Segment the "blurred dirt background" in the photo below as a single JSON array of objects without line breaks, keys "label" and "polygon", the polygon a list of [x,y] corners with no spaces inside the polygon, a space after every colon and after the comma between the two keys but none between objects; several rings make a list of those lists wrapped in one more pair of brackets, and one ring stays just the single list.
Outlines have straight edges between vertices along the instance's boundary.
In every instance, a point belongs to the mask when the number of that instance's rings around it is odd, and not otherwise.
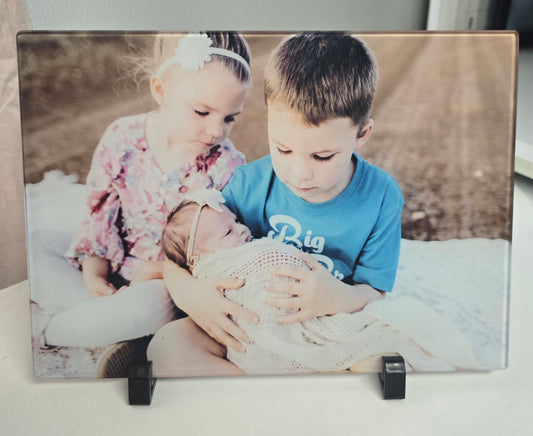
[{"label": "blurred dirt background", "polygon": [[[379,63],[380,77],[373,113],[376,130],[361,155],[392,174],[400,184],[406,201],[402,221],[404,238],[420,240],[440,240],[477,237],[511,239],[511,221],[514,111],[516,50],[514,38],[509,34],[364,34],[363,38],[374,52]],[[106,127],[117,118],[153,109],[147,81],[135,80],[127,66],[131,56],[148,55],[151,43],[151,35],[73,34],[19,35],[19,56],[25,175],[26,184],[39,182],[47,171],[58,169],[67,174],[77,174],[84,183],[94,149]],[[233,142],[252,161],[267,154],[266,117],[262,92],[263,68],[270,52],[281,39],[281,35],[246,35],[252,51],[253,89],[231,135]]]}]

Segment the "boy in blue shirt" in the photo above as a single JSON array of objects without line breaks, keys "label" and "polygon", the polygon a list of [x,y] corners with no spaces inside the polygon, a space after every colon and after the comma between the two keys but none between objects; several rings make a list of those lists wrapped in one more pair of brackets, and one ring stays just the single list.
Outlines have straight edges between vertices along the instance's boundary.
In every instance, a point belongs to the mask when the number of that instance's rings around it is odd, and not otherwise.
[{"label": "boy in blue shirt", "polygon": [[[268,236],[295,245],[312,256],[329,271],[330,275],[318,273],[307,275],[300,271],[284,270],[279,273],[301,280],[296,286],[278,281],[271,289],[296,296],[292,298],[273,299],[270,303],[283,308],[299,309],[299,313],[285,318],[284,322],[300,321],[315,316],[359,310],[379,295],[378,291],[391,291],[394,282],[398,261],[401,232],[401,212],[403,201],[399,187],[392,177],[354,153],[362,148],[372,132],[373,124],[370,115],[377,79],[377,65],[369,49],[359,40],[346,34],[299,34],[285,41],[273,53],[265,73],[265,94],[268,112],[268,131],[270,156],[238,168],[223,192],[227,205],[256,237]],[[306,258],[315,271],[321,271],[318,263]]]},{"label": "boy in blue shirt", "polygon": [[[227,205],[257,238],[266,236],[278,239],[302,249],[301,258],[311,267],[311,271],[281,266],[274,274],[296,280],[275,280],[269,289],[291,297],[268,299],[267,304],[284,309],[293,309],[277,320],[282,323],[292,323],[318,316],[355,312],[392,289],[399,257],[403,200],[399,186],[389,174],[365,161],[357,153],[370,138],[374,125],[370,116],[377,80],[377,66],[373,55],[363,42],[347,34],[335,33],[311,33],[295,35],[283,41],[271,55],[265,74],[265,94],[268,116],[269,156],[237,169],[223,192]],[[222,289],[236,288],[243,284],[235,280],[223,279],[190,285],[184,271],[167,262],[165,273],[167,286],[176,304],[193,318],[174,322],[182,324],[176,333],[166,335],[173,343],[157,343],[157,349],[180,347],[179,375],[189,365],[202,361],[202,373],[208,373],[211,363],[215,374],[232,373],[217,368],[228,346],[244,352],[248,336],[227,315],[258,322],[256,315],[224,298]]]}]

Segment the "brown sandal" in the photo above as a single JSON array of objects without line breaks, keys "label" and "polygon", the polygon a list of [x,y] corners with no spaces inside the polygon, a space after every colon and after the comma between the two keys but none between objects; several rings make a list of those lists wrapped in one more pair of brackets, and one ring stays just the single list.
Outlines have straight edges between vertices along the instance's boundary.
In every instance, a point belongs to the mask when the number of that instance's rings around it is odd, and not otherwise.
[{"label": "brown sandal", "polygon": [[113,344],[106,349],[98,359],[97,364],[97,377],[107,378],[128,377],[128,368],[130,364],[138,364],[147,362],[146,353],[148,345],[153,335],[149,335],[136,339]]}]

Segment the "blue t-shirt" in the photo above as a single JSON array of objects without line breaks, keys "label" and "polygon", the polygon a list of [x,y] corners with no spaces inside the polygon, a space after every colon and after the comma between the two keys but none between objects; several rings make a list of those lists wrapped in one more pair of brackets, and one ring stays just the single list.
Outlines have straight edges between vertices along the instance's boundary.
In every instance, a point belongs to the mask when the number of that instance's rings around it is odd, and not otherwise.
[{"label": "blue t-shirt", "polygon": [[273,169],[270,155],[238,168],[223,191],[227,207],[233,211],[241,222],[248,226],[255,238],[267,236],[295,246],[311,254],[337,278],[349,284],[364,283],[383,291],[391,291],[395,278],[398,264],[401,236],[401,212],[403,205],[403,198],[397,182],[385,171],[368,163],[355,153],[356,169],[352,180],[342,193],[330,200],[322,203],[310,203],[297,196],[277,178]]}]

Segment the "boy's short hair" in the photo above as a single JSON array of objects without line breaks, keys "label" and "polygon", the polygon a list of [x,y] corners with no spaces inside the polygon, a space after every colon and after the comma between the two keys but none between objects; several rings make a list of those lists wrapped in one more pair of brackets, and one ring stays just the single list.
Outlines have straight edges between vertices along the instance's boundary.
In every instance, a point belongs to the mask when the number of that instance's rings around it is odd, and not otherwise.
[{"label": "boy's short hair", "polygon": [[161,240],[161,248],[167,259],[182,267],[187,268],[187,248],[193,219],[198,207],[198,203],[191,201],[184,201],[169,215],[166,225],[162,233]]},{"label": "boy's short hair", "polygon": [[377,64],[374,55],[362,40],[345,33],[330,32],[332,33],[302,33],[285,39],[273,52],[268,62],[265,74],[265,98],[267,105],[280,103],[299,113],[306,123],[317,126],[321,123],[330,119],[349,117],[356,126],[362,126],[370,117],[378,76]]}]

